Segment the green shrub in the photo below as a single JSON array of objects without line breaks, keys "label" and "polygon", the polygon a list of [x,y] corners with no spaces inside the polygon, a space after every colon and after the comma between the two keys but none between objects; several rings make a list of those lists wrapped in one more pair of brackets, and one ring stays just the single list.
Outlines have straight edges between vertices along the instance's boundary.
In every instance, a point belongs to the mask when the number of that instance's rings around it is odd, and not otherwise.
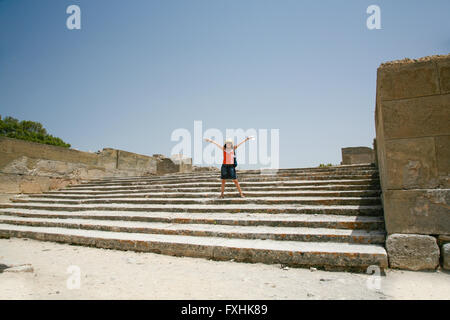
[{"label": "green shrub", "polygon": [[48,134],[46,130],[41,123],[37,122],[24,120],[25,121],[20,121],[12,117],[5,117],[3,120],[0,115],[0,136],[6,136],[6,137],[24,140],[34,142],[70,148],[70,144],[66,143],[61,139]]},{"label": "green shrub", "polygon": [[326,164],[320,164],[319,167],[321,168],[334,166],[330,163]]}]

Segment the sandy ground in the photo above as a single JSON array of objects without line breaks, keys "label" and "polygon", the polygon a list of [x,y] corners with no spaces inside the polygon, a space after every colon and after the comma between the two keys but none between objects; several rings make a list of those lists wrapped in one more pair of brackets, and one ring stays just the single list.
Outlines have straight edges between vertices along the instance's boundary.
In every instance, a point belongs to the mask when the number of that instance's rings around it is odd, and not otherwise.
[{"label": "sandy ground", "polygon": [[[389,270],[380,278],[363,274],[290,268],[286,270],[279,265],[270,265],[212,261],[203,259],[167,256],[150,253],[140,253],[101,249],[23,239],[0,239],[0,263],[31,264],[34,272],[0,272],[0,299],[378,299],[450,299],[450,274],[442,271],[426,272],[412,272],[396,270]],[[378,289],[376,279],[380,279]]]}]

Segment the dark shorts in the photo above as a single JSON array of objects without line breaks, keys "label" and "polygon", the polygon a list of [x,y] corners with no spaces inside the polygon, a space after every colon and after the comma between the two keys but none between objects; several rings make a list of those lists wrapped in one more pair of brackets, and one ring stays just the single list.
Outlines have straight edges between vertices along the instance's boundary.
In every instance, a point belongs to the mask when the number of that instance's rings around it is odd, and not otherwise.
[{"label": "dark shorts", "polygon": [[237,179],[236,172],[234,165],[228,165],[222,164],[221,171],[221,179],[233,179],[231,180]]}]

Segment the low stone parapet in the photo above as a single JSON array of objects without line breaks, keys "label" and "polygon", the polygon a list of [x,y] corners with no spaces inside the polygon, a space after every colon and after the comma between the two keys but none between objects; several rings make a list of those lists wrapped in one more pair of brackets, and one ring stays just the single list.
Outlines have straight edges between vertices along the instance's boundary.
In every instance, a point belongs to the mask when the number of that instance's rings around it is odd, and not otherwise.
[{"label": "low stone parapet", "polygon": [[83,180],[95,179],[107,177],[123,177],[157,175],[180,172],[180,170],[186,170],[185,166],[176,165],[171,159],[161,155],[148,156],[110,148],[105,148],[101,151],[94,153],[14,139],[0,136],[0,193],[38,193],[61,188],[71,184],[76,184]]}]

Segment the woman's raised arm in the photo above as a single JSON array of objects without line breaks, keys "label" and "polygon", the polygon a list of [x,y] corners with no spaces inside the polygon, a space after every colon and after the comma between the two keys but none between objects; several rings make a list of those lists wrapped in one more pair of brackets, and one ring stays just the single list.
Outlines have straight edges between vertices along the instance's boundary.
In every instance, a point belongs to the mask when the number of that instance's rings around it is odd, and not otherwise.
[{"label": "woman's raised arm", "polygon": [[246,139],[245,139],[238,144],[237,144],[235,148],[237,148],[244,143],[249,140],[251,140],[255,138],[252,136],[248,136],[250,137],[246,137]]},{"label": "woman's raised arm", "polygon": [[216,142],[211,139],[207,138],[203,139],[207,142],[213,143],[214,144],[222,150],[223,150],[223,146],[222,146]]}]

